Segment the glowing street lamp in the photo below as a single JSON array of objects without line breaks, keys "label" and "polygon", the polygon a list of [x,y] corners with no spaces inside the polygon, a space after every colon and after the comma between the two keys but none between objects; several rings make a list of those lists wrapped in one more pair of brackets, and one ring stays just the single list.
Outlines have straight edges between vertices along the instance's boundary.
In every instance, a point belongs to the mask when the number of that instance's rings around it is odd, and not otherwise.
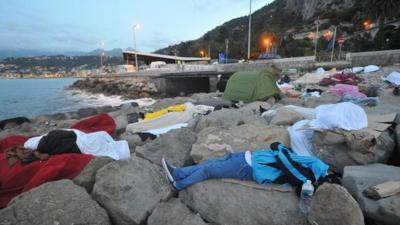
[{"label": "glowing street lamp", "polygon": [[272,44],[269,38],[268,38],[264,40],[264,43],[266,47],[266,53],[268,53],[269,46],[272,46]]},{"label": "glowing street lamp", "polygon": [[104,49],[105,43],[103,42],[101,42],[100,45],[100,67],[103,67],[103,60],[104,54],[105,56]]},{"label": "glowing street lamp", "polygon": [[138,70],[138,66],[137,53],[136,38],[136,31],[140,29],[140,24],[134,24],[133,27],[134,41],[135,57],[135,68],[137,72]]},{"label": "glowing street lamp", "polygon": [[204,54],[205,54],[203,50],[200,51],[201,58],[204,58]]},{"label": "glowing street lamp", "polygon": [[363,22],[364,29],[366,30],[371,28],[371,22],[367,20]]}]

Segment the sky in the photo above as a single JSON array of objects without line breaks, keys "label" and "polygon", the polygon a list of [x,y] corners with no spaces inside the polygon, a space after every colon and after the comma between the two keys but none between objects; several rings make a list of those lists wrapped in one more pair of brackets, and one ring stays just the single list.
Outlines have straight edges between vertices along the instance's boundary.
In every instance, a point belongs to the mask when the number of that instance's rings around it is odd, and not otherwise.
[{"label": "sky", "polygon": [[[0,0],[0,50],[35,50],[58,51],[89,51],[100,48],[108,49],[134,47],[133,24],[140,24],[140,28],[136,31],[137,49],[141,51],[152,51],[185,41],[199,38],[206,32],[223,23],[235,18],[248,15],[249,11],[249,0]],[[271,0],[252,0],[254,11],[273,1]]]}]

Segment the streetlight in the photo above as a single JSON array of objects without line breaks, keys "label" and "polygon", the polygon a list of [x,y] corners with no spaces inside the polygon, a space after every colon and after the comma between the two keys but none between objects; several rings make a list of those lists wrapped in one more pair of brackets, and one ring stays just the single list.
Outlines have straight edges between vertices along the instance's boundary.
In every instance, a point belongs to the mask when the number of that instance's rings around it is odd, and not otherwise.
[{"label": "streetlight", "polygon": [[133,27],[134,41],[135,57],[135,68],[137,72],[138,70],[138,66],[137,53],[136,38],[136,31],[140,29],[140,24],[134,24]]},{"label": "streetlight", "polygon": [[201,58],[204,58],[204,51],[202,49],[200,52]]},{"label": "streetlight", "polygon": [[251,22],[252,6],[252,0],[250,0],[249,7],[249,21],[248,36],[248,60],[250,59],[251,43]]},{"label": "streetlight", "polygon": [[266,53],[268,53],[268,49],[271,43],[272,44],[269,39],[265,39],[264,42],[264,43],[266,46]]},{"label": "streetlight", "polygon": [[103,62],[104,52],[104,48],[105,44],[106,43],[102,42],[100,44],[100,70],[102,66],[103,68]]},{"label": "streetlight", "polygon": [[365,30],[367,30],[371,28],[371,22],[367,20],[365,21],[364,21],[363,25]]}]

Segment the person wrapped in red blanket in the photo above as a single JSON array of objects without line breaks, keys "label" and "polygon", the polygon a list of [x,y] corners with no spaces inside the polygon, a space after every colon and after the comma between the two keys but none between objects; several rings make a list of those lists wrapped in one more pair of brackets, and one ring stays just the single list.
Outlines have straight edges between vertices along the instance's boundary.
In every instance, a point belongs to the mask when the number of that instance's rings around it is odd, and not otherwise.
[{"label": "person wrapped in red blanket", "polygon": [[324,78],[320,83],[321,86],[326,86],[340,84],[356,85],[362,81],[362,79],[358,77],[357,76],[356,74],[352,73],[347,73],[341,72],[343,73],[337,73],[332,75],[328,78]]},{"label": "person wrapped in red blanket", "polygon": [[[10,166],[4,151],[14,146],[23,145],[25,141],[29,139],[29,137],[18,135],[13,135],[0,140],[0,208],[6,207],[10,200],[14,197],[22,193],[30,190],[46,182],[64,179],[72,179],[78,175],[86,166],[94,156],[85,154],[63,154],[50,156],[47,160],[43,161],[40,160],[25,164],[20,161],[16,161],[12,166]],[[114,120],[107,114],[101,114],[81,121],[73,125],[71,128],[79,130],[83,132],[88,133],[100,131],[104,131],[111,135],[115,132],[116,125]]]}]

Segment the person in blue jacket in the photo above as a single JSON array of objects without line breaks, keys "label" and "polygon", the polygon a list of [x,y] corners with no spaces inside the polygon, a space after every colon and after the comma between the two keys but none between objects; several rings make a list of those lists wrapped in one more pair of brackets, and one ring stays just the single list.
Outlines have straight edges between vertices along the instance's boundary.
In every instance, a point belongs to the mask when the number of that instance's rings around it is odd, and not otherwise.
[{"label": "person in blue jacket", "polygon": [[[298,189],[304,183],[310,179],[316,187],[322,180],[327,181],[329,166],[316,157],[310,156],[300,156],[295,153],[289,148],[285,147],[279,143],[272,143],[270,149],[257,150],[253,152],[248,151],[244,152],[229,153],[219,158],[213,160],[209,160],[196,165],[179,168],[174,166],[163,158],[162,165],[169,180],[174,189],[179,191],[189,186],[208,179],[223,178],[229,178],[241,180],[253,180],[260,184],[265,184],[276,183],[280,184],[289,183],[293,185]],[[333,182],[337,183],[337,179]]]}]

